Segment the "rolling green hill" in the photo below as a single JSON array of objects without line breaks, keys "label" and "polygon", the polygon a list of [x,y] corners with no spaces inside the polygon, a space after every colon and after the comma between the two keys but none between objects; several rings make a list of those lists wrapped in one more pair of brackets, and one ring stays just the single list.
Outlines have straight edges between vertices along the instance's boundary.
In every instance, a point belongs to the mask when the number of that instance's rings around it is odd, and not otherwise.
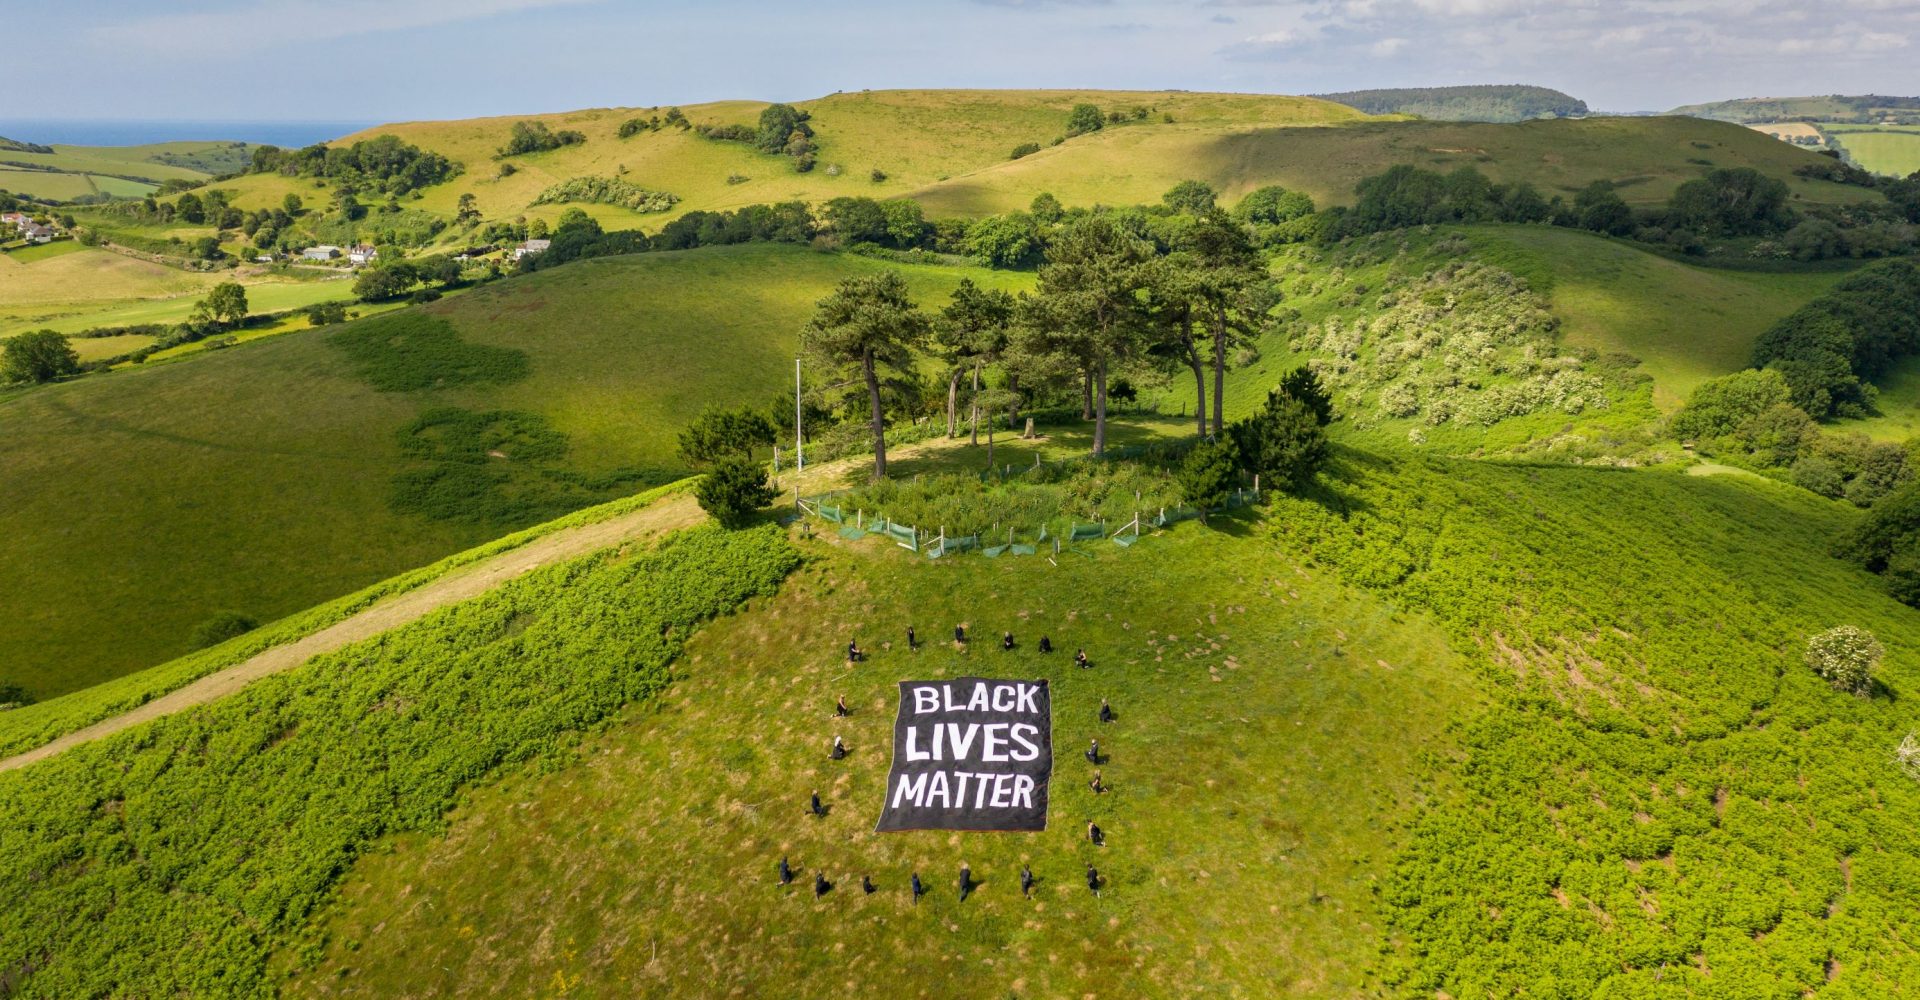
[{"label": "rolling green hill", "polygon": [[1680,184],[1716,168],[1749,166],[1787,181],[1797,199],[1843,203],[1877,198],[1873,191],[1793,176],[1795,167],[1818,162],[1813,154],[1741,127],[1684,118],[1586,118],[1504,124],[1365,121],[1334,128],[1246,128],[1226,132],[1114,131],[925,187],[913,193],[933,215],[974,215],[1024,208],[1035,194],[1048,190],[1068,204],[1123,204],[1152,200],[1183,178],[1199,178],[1232,199],[1266,183],[1308,192],[1320,205],[1352,203],[1354,184],[1401,162],[1440,172],[1471,165],[1497,182],[1529,181],[1548,194],[1569,195],[1597,179],[1615,181],[1623,198],[1637,206],[1664,202]]},{"label": "rolling green hill", "polygon": [[[779,246],[749,246],[591,261],[497,284],[431,306],[342,328],[302,331],[208,354],[190,363],[136,369],[0,398],[0,538],[0,581],[14,611],[0,626],[0,657],[10,680],[46,695],[72,690],[179,654],[195,624],[224,608],[272,619],[567,509],[677,475],[676,432],[706,403],[767,400],[789,383],[799,327],[815,301],[843,277],[880,270],[880,261]],[[499,434],[509,427],[534,434],[542,457],[521,467],[508,455],[479,470],[461,468],[421,442],[448,434]],[[905,269],[918,297],[940,303],[962,275],[990,285],[1020,284],[1027,275],[921,265]],[[403,448],[403,434],[432,409],[452,407],[468,417],[418,425]],[[438,385],[419,365],[460,368],[466,384]],[[382,392],[374,382],[420,387]],[[511,414],[479,425],[474,414]]]},{"label": "rolling green hill", "polygon": [[58,144],[40,150],[0,140],[0,190],[36,198],[65,201],[91,196],[138,197],[152,192],[167,180],[199,181],[244,169],[251,156],[251,146],[238,142],[182,141],[129,146],[82,146]]},{"label": "rolling green hill", "polygon": [[1669,114],[1701,117],[1739,123],[1748,123],[1795,120],[1873,123],[1891,119],[1920,118],[1920,98],[1871,95],[1829,95],[1803,97],[1747,98],[1688,105],[1673,109]]},{"label": "rolling green hill", "polygon": [[1472,85],[1468,86],[1362,90],[1314,95],[1375,115],[1408,115],[1430,120],[1498,122],[1515,122],[1538,118],[1577,117],[1589,113],[1586,103],[1560,91],[1543,87],[1523,85]]}]

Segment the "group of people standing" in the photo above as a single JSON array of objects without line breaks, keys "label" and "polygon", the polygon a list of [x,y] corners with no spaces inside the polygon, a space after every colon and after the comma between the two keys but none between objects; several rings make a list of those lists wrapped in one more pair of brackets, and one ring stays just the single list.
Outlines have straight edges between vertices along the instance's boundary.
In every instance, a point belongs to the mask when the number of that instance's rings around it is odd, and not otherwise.
[{"label": "group of people standing", "polygon": [[[1088,785],[1096,796],[1109,790],[1098,766],[1105,762],[1098,739],[1094,738],[1085,754],[1087,761],[1097,766]],[[957,898],[963,903],[979,885],[967,864],[962,862],[957,881]],[[1023,897],[1028,899],[1039,880],[1028,865],[1022,864],[1019,881]],[[1086,864],[1085,880],[1089,891],[1098,896],[1105,879],[1094,865]],[[786,886],[794,883],[796,875],[786,856],[781,857],[777,870],[779,885]],[[837,886],[825,878],[824,871],[816,871],[813,886],[814,897],[818,900]],[[1105,832],[1090,818],[1087,824],[1087,839],[1092,846],[1105,847]],[[845,760],[849,752],[841,736],[836,733],[828,752],[829,760]],[[914,904],[929,891],[916,870],[910,875],[909,886]],[[823,818],[829,812],[816,789],[810,796],[807,808],[810,815]],[[856,664],[864,661],[868,654],[851,638],[847,646],[847,663]],[[1097,720],[1103,726],[1114,721],[1116,716],[1108,700],[1102,697]],[[953,628],[953,641],[956,648],[965,649],[970,641],[964,624]],[[836,698],[832,715],[837,719],[849,717],[852,713],[842,694]],[[1011,631],[1003,631],[999,644],[1002,652],[1011,652],[1019,647]],[[1084,648],[1078,648],[1074,657],[1075,666],[1089,670],[1093,665]],[[913,625],[906,628],[906,640],[909,651],[918,651],[920,641]],[[861,893],[871,895],[879,890],[869,875],[861,874],[860,882]],[[1036,645],[1041,654],[1050,654],[1055,650],[1049,636],[1043,634]]]}]

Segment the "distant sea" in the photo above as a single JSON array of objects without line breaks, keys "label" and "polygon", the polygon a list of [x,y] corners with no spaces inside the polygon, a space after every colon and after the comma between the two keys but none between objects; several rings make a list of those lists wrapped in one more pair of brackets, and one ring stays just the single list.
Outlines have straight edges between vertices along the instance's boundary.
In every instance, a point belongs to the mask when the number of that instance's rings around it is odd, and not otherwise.
[{"label": "distant sea", "polygon": [[0,136],[24,142],[100,146],[123,146],[187,140],[231,140],[288,147],[297,147],[334,139],[381,123],[370,121],[253,121],[0,119]]}]

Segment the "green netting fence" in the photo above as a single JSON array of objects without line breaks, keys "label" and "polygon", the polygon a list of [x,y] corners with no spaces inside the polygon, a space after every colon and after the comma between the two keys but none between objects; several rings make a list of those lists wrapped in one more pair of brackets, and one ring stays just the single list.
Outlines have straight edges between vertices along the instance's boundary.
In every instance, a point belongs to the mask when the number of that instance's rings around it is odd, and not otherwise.
[{"label": "green netting fence", "polygon": [[[1143,531],[1163,530],[1179,522],[1199,518],[1203,512],[1197,507],[1164,508],[1151,512],[1141,512],[1126,523],[1116,527],[1105,522],[1078,522],[1068,518],[1042,522],[1029,530],[1015,526],[991,537],[948,535],[944,526],[929,529],[900,523],[879,512],[869,515],[859,508],[849,512],[845,504],[829,503],[845,491],[797,500],[800,515],[815,517],[839,525],[839,535],[852,541],[878,534],[903,548],[934,560],[961,553],[976,552],[985,557],[1052,555],[1074,552],[1091,557],[1094,548],[1110,542],[1124,551],[1144,538]],[[1229,495],[1221,510],[1242,507],[1258,502],[1259,492],[1252,489],[1240,489]]]}]

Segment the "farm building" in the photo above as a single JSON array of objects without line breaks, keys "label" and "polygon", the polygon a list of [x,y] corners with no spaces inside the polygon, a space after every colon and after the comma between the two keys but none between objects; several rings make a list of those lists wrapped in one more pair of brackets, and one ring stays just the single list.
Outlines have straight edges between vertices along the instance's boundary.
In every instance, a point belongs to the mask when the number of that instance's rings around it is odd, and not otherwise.
[{"label": "farm building", "polygon": [[319,245],[305,250],[302,254],[303,259],[315,261],[328,261],[336,259],[341,255],[340,247],[330,245]]},{"label": "farm building", "polygon": [[546,251],[552,243],[549,239],[530,239],[514,250],[512,257],[516,260],[528,255],[536,254]]},{"label": "farm building", "polygon": [[372,263],[378,255],[374,247],[364,244],[356,244],[349,250],[348,257],[350,263],[357,265]]}]

